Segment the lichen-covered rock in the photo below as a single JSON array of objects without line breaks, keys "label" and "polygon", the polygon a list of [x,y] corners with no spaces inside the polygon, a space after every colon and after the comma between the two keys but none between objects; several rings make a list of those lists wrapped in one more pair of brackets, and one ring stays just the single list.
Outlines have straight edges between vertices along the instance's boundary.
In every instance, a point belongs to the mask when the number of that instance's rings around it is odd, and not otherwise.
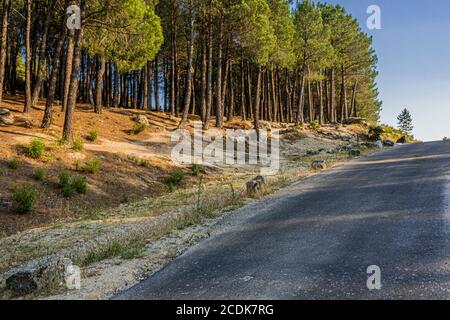
[{"label": "lichen-covered rock", "polygon": [[0,108],[0,125],[10,125],[14,124],[15,120],[14,116],[11,113],[8,109]]},{"label": "lichen-covered rock", "polygon": [[247,195],[250,197],[254,197],[259,195],[264,192],[266,186],[266,182],[264,177],[260,176],[257,177],[249,181],[246,186],[247,188]]},{"label": "lichen-covered rock", "polygon": [[144,126],[149,126],[150,124],[148,118],[144,115],[139,115],[135,117],[134,116],[133,121],[139,124],[146,125]]},{"label": "lichen-covered rock", "polygon": [[311,167],[315,170],[323,170],[327,168],[327,165],[325,160],[317,160],[312,162]]},{"label": "lichen-covered rock", "polygon": [[54,255],[45,258],[31,261],[24,267],[12,270],[5,277],[5,288],[15,296],[21,296],[33,293],[46,288],[52,287],[65,286],[67,269],[72,266],[72,261],[62,256]]}]

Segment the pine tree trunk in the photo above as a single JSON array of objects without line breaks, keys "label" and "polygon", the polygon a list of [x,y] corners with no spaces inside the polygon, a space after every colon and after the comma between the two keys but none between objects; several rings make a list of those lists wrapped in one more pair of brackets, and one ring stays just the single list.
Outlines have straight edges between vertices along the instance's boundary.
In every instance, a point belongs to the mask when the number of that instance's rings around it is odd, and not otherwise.
[{"label": "pine tree trunk", "polygon": [[[46,52],[48,33],[51,18],[53,10],[54,5],[53,5],[47,8],[47,14],[44,22],[43,29],[43,34],[40,45],[39,51],[37,76],[32,96],[32,106],[36,105],[38,101],[42,83],[44,76],[44,68]],[[55,4],[57,2],[52,3]]]},{"label": "pine tree trunk", "polygon": [[184,100],[183,115],[179,127],[181,127],[187,122],[189,113],[189,108],[191,103],[192,87],[193,68],[194,40],[194,21],[193,4],[193,0],[190,0],[189,7],[189,36],[188,57],[188,61],[186,79]]},{"label": "pine tree trunk", "polygon": [[31,84],[31,43],[30,39],[31,33],[31,28],[32,2],[31,0],[27,0],[27,19],[26,26],[25,45],[26,49],[25,74],[25,103],[24,112],[27,113],[30,111],[32,99]]},{"label": "pine tree trunk", "polygon": [[219,28],[218,48],[217,71],[217,87],[216,100],[217,98],[216,105],[216,127],[221,130],[223,126],[222,99],[222,66],[223,60],[222,62],[223,47],[222,43],[223,37],[223,17],[220,17]]},{"label": "pine tree trunk", "polygon": [[209,121],[212,109],[213,94],[212,93],[212,77],[213,67],[212,63],[213,57],[213,41],[212,43],[213,35],[213,31],[212,26],[213,28],[212,13],[212,0],[210,0],[209,4],[208,21],[208,51],[207,55],[208,63],[207,71],[206,92],[206,115],[203,124],[203,129],[206,130],[209,128]]},{"label": "pine tree trunk", "polygon": [[53,61],[49,91],[47,100],[43,119],[41,124],[41,128],[49,128],[52,123],[52,111],[55,95],[58,75],[59,75],[61,55],[62,50],[67,32],[65,25],[65,19],[63,19],[62,26],[62,30],[60,33],[55,51],[55,55]]},{"label": "pine tree trunk", "polygon": [[96,81],[95,102],[95,107],[94,109],[95,113],[100,114],[102,111],[103,102],[102,101],[102,97],[103,81],[106,68],[106,62],[105,58],[101,57],[99,57],[98,62],[99,63],[96,77]]},{"label": "pine tree trunk", "polygon": [[331,68],[330,75],[330,102],[331,122],[336,124],[337,120],[336,99],[335,78],[335,69],[333,68]]},{"label": "pine tree trunk", "polygon": [[81,28],[77,33],[76,40],[74,47],[74,51],[72,71],[70,79],[69,93],[67,101],[67,105],[65,113],[65,118],[63,130],[63,137],[62,137],[65,141],[72,142],[73,138],[73,117],[76,105],[78,92],[78,73],[80,65],[81,52],[82,48],[84,32],[84,21],[86,5],[84,0],[81,0],[81,4],[80,8],[81,12],[81,19],[82,23]]},{"label": "pine tree trunk", "polygon": [[7,38],[8,28],[9,14],[11,7],[11,0],[3,0],[3,14],[2,21],[1,40],[0,63],[0,106],[2,105],[3,97],[3,93],[5,73],[5,67],[7,56]]},{"label": "pine tree trunk", "polygon": [[73,64],[74,42],[75,34],[74,30],[70,30],[69,33],[69,39],[67,47],[66,56],[65,82],[64,85],[64,94],[63,98],[62,111],[66,111],[69,95],[70,86],[71,82],[71,79]]}]

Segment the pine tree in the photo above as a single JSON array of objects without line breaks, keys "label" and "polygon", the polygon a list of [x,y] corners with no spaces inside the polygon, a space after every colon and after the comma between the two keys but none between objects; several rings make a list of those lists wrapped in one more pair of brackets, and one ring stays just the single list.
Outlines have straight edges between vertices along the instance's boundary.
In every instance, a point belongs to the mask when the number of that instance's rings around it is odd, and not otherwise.
[{"label": "pine tree", "polygon": [[413,131],[414,127],[413,126],[413,122],[411,114],[408,109],[405,108],[397,118],[398,122],[398,129],[402,131],[404,134],[411,135]]}]

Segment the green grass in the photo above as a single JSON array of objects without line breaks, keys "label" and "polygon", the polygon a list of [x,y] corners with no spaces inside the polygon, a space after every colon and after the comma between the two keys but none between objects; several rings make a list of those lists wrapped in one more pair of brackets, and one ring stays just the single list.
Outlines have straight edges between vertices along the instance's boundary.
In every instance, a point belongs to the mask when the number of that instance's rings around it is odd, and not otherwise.
[{"label": "green grass", "polygon": [[34,178],[38,181],[43,181],[45,178],[47,174],[47,171],[45,169],[39,168],[34,171]]},{"label": "green grass", "polygon": [[93,130],[91,131],[90,131],[87,137],[87,140],[91,142],[95,142],[98,138],[98,134],[97,130]]},{"label": "green grass", "polygon": [[16,212],[21,213],[27,213],[31,212],[36,202],[37,198],[39,194],[38,190],[32,185],[28,183],[19,186],[15,186],[12,191],[13,195],[13,205]]},{"label": "green grass", "polygon": [[100,159],[96,158],[92,158],[86,162],[84,168],[84,172],[92,174],[95,174],[99,172],[101,168],[101,163]]},{"label": "green grass", "polygon": [[75,151],[79,152],[83,150],[84,146],[84,145],[81,139],[77,138],[75,138],[72,143],[72,149]]},{"label": "green grass", "polygon": [[201,172],[202,169],[200,165],[196,164],[193,164],[192,168],[192,172],[194,176],[199,176]]},{"label": "green grass", "polygon": [[113,241],[106,246],[102,248],[89,252],[85,258],[81,262],[81,266],[87,266],[92,264],[98,262],[115,257],[120,257],[121,259],[128,260],[136,258],[142,256],[144,249],[144,245],[137,243],[122,243],[118,241]]},{"label": "green grass", "polygon": [[130,135],[136,135],[146,130],[148,127],[147,125],[140,123],[136,123],[130,131]]},{"label": "green grass", "polygon": [[65,198],[70,198],[76,193],[81,194],[85,194],[87,191],[87,182],[85,177],[78,176],[74,177],[71,176],[68,171],[62,170],[59,175],[59,185]]},{"label": "green grass", "polygon": [[21,164],[21,162],[17,159],[14,158],[14,159],[9,160],[7,165],[9,166],[7,167],[13,170],[16,170],[20,168]]},{"label": "green grass", "polygon": [[45,147],[45,143],[40,139],[35,138],[37,139],[33,139],[29,147],[28,148],[28,154],[31,158],[35,159],[39,159],[40,158],[44,155],[46,146]]}]

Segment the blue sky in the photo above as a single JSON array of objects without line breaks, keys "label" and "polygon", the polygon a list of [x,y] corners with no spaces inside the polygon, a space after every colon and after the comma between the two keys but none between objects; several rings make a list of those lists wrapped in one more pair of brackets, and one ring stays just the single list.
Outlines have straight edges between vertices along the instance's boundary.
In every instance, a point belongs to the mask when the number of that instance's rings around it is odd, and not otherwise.
[{"label": "blue sky", "polygon": [[[396,126],[396,117],[404,107],[408,108],[413,115],[415,128],[414,133],[417,138],[425,141],[440,140],[445,136],[450,136],[450,0],[433,0],[427,1],[409,0],[321,0],[327,2],[344,6],[350,13],[360,21],[364,31],[373,36],[374,40],[374,47],[379,57],[379,73],[378,83],[383,104],[382,122]],[[368,16],[366,12],[368,5],[377,5],[381,8],[382,20],[382,29],[369,31],[366,26]]]}]

